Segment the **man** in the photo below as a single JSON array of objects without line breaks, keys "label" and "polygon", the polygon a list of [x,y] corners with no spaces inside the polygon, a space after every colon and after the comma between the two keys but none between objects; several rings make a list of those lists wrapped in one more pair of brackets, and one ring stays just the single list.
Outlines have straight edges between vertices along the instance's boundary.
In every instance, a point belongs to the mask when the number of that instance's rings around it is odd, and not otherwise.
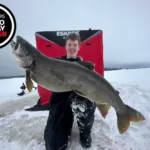
[{"label": "man", "polygon": [[[82,97],[71,91],[72,92],[54,93],[52,94],[50,102],[50,110],[48,119],[44,134],[45,143],[46,147],[47,150],[60,150],[58,149],[64,150],[68,147],[70,140],[73,123],[74,118],[74,114],[76,116],[77,122],[79,128],[80,138],[80,143],[82,147],[87,148],[91,147],[92,138],[91,137],[91,132],[94,121],[94,115],[96,107],[95,103],[87,99]],[[70,33],[66,38],[66,49],[67,55],[59,58],[57,59],[62,59],[68,61],[82,61],[81,57],[77,57],[78,52],[80,48],[80,44],[81,42],[80,37],[79,35],[75,33]]]}]

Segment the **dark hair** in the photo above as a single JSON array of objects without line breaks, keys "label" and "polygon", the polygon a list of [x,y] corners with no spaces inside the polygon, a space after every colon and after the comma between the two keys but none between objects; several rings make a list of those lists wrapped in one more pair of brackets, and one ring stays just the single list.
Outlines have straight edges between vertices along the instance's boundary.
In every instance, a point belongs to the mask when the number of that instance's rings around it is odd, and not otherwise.
[{"label": "dark hair", "polygon": [[76,41],[74,40],[78,40],[79,44],[81,44],[81,38],[79,34],[73,32],[73,33],[68,34],[66,37],[66,42],[69,40]]}]

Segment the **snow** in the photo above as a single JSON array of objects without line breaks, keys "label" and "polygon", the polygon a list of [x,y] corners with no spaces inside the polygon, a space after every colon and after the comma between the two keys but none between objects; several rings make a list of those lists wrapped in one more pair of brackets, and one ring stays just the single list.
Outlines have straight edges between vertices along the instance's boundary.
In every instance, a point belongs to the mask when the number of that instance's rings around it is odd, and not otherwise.
[{"label": "snow", "polygon": [[[118,90],[123,101],[130,106],[138,110],[144,114],[146,120],[142,122],[138,123],[132,123],[127,131],[123,134],[119,134],[117,127],[117,120],[115,112],[112,107],[109,112],[105,120],[96,109],[95,116],[95,120],[92,131],[92,136],[93,142],[92,147],[88,149],[91,150],[149,150],[150,144],[150,114],[149,116],[150,108],[150,85],[149,87],[150,79],[150,71],[149,67],[144,69],[121,70],[117,71],[109,71],[105,72],[105,78]],[[45,150],[43,135],[44,135],[44,129],[47,121],[48,111],[34,112],[27,112],[23,109],[35,104],[39,97],[36,89],[32,92],[20,97],[16,94],[20,91],[20,87],[25,78],[14,78],[12,79],[8,79],[0,80],[0,115],[1,113],[0,122],[0,150]],[[75,119],[72,134],[72,139],[71,144],[69,150],[84,150],[79,143],[79,136],[78,127]]]},{"label": "snow", "polygon": [[[21,92],[20,87],[24,81],[25,84],[25,78],[12,78],[10,79],[6,79],[0,80],[0,103],[2,102],[11,101],[9,100],[15,100],[22,99],[22,97],[18,97],[17,93]],[[37,85],[35,84],[37,83],[33,82],[35,86]],[[27,95],[30,93],[26,92]],[[34,92],[35,95],[35,93],[34,91],[32,94],[32,96]],[[10,98],[11,96],[11,99]]]}]

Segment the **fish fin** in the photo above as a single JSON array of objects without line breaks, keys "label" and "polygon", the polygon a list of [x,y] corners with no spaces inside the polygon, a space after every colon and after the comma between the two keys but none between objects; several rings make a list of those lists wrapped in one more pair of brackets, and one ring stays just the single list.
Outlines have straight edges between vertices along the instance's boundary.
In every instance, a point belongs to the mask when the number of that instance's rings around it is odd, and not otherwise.
[{"label": "fish fin", "polygon": [[139,122],[145,120],[145,117],[138,111],[134,109],[127,105],[126,104],[127,112],[128,113],[122,114],[118,114],[117,112],[117,120],[119,132],[122,134],[123,133],[128,129],[130,125],[130,121],[135,122]]},{"label": "fish fin", "polygon": [[30,76],[30,72],[28,71],[26,71],[26,85],[29,92],[31,92],[33,88],[33,83]]},{"label": "fish fin", "polygon": [[77,63],[84,67],[90,69],[88,70],[93,70],[95,66],[95,63],[88,61],[79,61],[74,63]]},{"label": "fish fin", "polygon": [[96,104],[96,105],[100,112],[103,118],[106,118],[107,115],[109,110],[111,107],[111,105],[107,104]]},{"label": "fish fin", "polygon": [[88,98],[87,96],[80,92],[79,91],[73,90],[76,94],[80,95],[81,97]]}]

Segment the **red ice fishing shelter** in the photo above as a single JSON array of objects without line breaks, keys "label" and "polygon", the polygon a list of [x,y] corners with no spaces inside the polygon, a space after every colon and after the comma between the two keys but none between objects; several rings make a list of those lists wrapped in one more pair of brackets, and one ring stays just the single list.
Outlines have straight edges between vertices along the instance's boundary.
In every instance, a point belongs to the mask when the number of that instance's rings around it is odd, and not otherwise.
[{"label": "red ice fishing shelter", "polygon": [[[78,54],[80,56],[86,61],[91,61],[95,63],[95,71],[104,76],[104,72],[103,55],[103,34],[102,30],[94,30],[88,29],[90,30],[70,30],[64,31],[60,30],[56,31],[40,31],[35,33],[36,42],[36,46],[39,51],[48,56],[54,58],[61,56],[66,55],[65,44],[65,36],[72,32],[76,32],[80,34],[81,38],[81,46],[80,50]],[[49,103],[49,99],[51,95],[51,91],[48,90],[38,85],[38,93],[41,99],[41,103],[42,105],[48,103]]]}]

